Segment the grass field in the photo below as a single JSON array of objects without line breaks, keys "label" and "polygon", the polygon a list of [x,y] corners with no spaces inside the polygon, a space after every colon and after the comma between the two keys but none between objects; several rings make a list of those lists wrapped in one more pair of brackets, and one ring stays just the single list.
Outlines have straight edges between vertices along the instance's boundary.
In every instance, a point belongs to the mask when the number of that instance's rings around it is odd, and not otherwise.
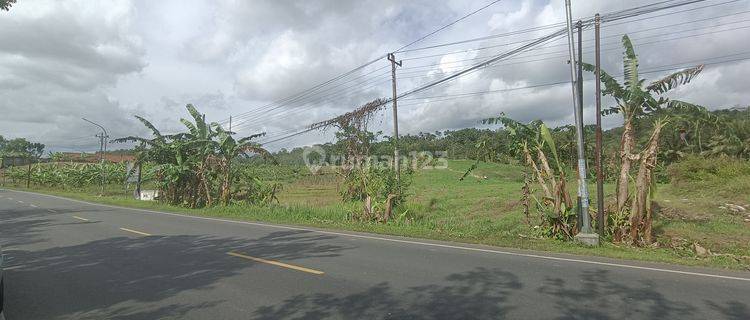
[{"label": "grass field", "polygon": [[[351,212],[361,210],[361,203],[341,203],[338,191],[340,181],[335,174],[315,175],[299,174],[299,170],[294,169],[294,174],[287,174],[291,170],[281,170],[278,174],[285,185],[279,195],[279,203],[271,206],[237,206],[191,209],[130,199],[121,187],[110,186],[105,197],[97,197],[98,188],[64,190],[33,187],[34,190],[102,203],[183,213],[187,214],[360,231],[519,248],[643,260],[750,270],[750,224],[741,216],[720,208],[724,202],[750,202],[746,194],[740,195],[728,192],[722,196],[697,188],[677,187],[669,184],[661,185],[656,200],[661,209],[655,220],[655,229],[658,246],[647,248],[636,248],[608,243],[596,248],[585,248],[573,243],[535,237],[532,228],[525,223],[519,199],[523,178],[522,167],[512,165],[481,163],[471,176],[462,181],[458,179],[474,161],[455,160],[449,162],[448,169],[421,170],[415,173],[408,201],[395,220],[386,224],[355,221],[348,218]],[[714,254],[700,257],[695,254],[692,245],[696,242]],[[604,190],[612,192],[612,186],[608,184]]]}]

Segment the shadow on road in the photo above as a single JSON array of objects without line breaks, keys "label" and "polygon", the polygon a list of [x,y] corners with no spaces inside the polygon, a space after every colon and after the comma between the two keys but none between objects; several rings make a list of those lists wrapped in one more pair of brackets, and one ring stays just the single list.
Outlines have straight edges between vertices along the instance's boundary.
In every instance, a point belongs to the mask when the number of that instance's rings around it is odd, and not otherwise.
[{"label": "shadow on road", "polygon": [[358,293],[340,297],[330,294],[297,295],[276,306],[265,306],[256,310],[252,319],[321,319],[325,318],[356,319],[500,319],[513,307],[506,304],[509,295],[514,291],[521,289],[522,285],[514,274],[497,269],[478,268],[469,272],[453,274],[445,279],[446,284],[440,284],[412,287],[403,292],[394,289],[386,282],[378,284]]},{"label": "shadow on road", "polygon": [[[50,212],[43,208],[24,207],[4,208],[0,211],[0,243],[6,248],[21,245],[26,245],[38,243],[49,240],[45,234],[46,229],[56,226],[65,225],[79,224],[83,222],[72,222],[64,223],[54,219],[57,217],[66,216],[68,221],[70,215],[82,212],[91,212],[92,210],[68,208],[54,208],[55,212]],[[100,212],[109,210],[104,210],[97,210]]]},{"label": "shadow on road", "polygon": [[336,256],[347,247],[321,244],[328,237],[302,231],[286,231],[272,233],[257,239],[224,238],[190,235],[133,238],[125,237],[110,238],[74,246],[58,247],[37,251],[7,250],[5,256],[12,256],[14,264],[6,273],[7,319],[136,319],[179,318],[193,310],[216,306],[224,301],[200,293],[197,297],[169,299],[184,292],[211,288],[220,279],[230,277],[245,269],[254,267],[255,262],[228,256],[225,252],[236,251],[267,259],[290,261],[302,258]]},{"label": "shadow on road", "polygon": [[55,223],[48,215],[43,213],[39,209],[25,208],[13,208],[11,209],[3,209],[0,218],[0,243],[6,248],[17,245],[30,244],[42,242],[47,240],[43,233],[45,228]]},{"label": "shadow on road", "polygon": [[[609,276],[611,271],[599,270],[583,271],[573,284],[561,278],[547,277],[541,287],[537,291],[550,298],[543,300],[549,303],[554,303],[559,313],[558,319],[688,319],[750,319],[746,305],[738,302],[730,302],[730,310],[724,310],[713,302],[706,300],[704,308],[700,309],[699,305],[670,299],[659,293],[657,285],[653,281],[647,280],[641,280],[629,283],[622,283],[611,280]],[[707,317],[702,311],[710,311],[719,311],[718,317]]]},{"label": "shadow on road", "polygon": [[721,304],[706,300],[692,304],[665,297],[654,283],[645,280],[631,283],[623,283],[612,280],[609,271],[600,269],[581,272],[579,276],[566,280],[554,277],[548,277],[540,282],[519,279],[516,275],[500,269],[478,268],[468,272],[452,274],[444,279],[441,284],[412,287],[400,291],[386,281],[356,293],[348,295],[320,294],[297,295],[279,304],[257,308],[251,318],[264,320],[277,319],[467,319],[498,319],[509,318],[532,319],[698,319],[750,319],[746,303],[732,301]]},{"label": "shadow on road", "polygon": [[746,304],[741,303],[737,301],[731,301],[724,304],[726,305],[721,305],[712,301],[706,300],[705,303],[711,308],[718,312],[722,315],[724,319],[739,320],[743,320],[750,319],[750,310]]}]

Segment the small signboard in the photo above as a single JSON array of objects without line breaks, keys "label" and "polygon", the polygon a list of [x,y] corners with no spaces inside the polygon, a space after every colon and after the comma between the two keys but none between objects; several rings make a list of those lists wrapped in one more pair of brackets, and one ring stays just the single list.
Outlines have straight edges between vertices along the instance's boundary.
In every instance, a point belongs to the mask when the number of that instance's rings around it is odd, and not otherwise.
[{"label": "small signboard", "polygon": [[126,183],[137,183],[140,169],[140,167],[135,167],[134,169],[135,164],[132,162],[127,162],[126,167]]},{"label": "small signboard", "polygon": [[147,201],[151,201],[156,200],[156,199],[158,196],[158,190],[141,190],[140,196],[140,200]]}]

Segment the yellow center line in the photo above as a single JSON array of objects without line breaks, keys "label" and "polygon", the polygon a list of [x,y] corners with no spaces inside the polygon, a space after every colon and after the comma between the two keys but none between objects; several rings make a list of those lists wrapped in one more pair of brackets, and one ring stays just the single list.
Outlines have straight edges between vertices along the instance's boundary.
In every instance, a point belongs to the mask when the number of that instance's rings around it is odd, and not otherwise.
[{"label": "yellow center line", "polygon": [[130,229],[126,228],[119,228],[119,229],[124,231],[133,233],[145,236],[151,236],[151,234],[143,232]]},{"label": "yellow center line", "polygon": [[25,203],[23,201],[19,200],[16,202],[21,203]]},{"label": "yellow center line", "polygon": [[47,209],[48,211],[52,213],[55,213],[58,212],[52,209]]},{"label": "yellow center line", "polygon": [[89,219],[84,218],[77,216],[73,215],[75,216],[72,216],[73,218],[84,221],[89,221]]},{"label": "yellow center line", "polygon": [[324,272],[312,269],[302,267],[288,264],[276,261],[268,260],[233,252],[227,252],[227,254],[233,256],[251,260],[258,262],[269,264],[277,266],[291,269],[304,272],[320,275],[324,274]]},{"label": "yellow center line", "polygon": [[33,204],[30,204],[31,207],[37,208],[39,207]]}]

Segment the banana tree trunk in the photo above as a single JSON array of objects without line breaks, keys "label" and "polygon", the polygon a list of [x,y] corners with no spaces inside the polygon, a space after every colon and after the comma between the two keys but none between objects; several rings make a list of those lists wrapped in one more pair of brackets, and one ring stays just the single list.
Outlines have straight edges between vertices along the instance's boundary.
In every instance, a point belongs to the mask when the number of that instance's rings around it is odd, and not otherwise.
[{"label": "banana tree trunk", "polygon": [[535,174],[535,178],[536,178],[545,195],[545,197],[549,198],[553,198],[553,196],[542,173],[537,165],[531,156],[530,152],[526,146],[524,146],[524,154],[528,165],[531,167]]},{"label": "banana tree trunk", "polygon": [[617,206],[618,212],[623,212],[627,204],[627,201],[629,197],[629,175],[631,168],[631,162],[634,158],[633,151],[635,143],[633,122],[633,116],[629,112],[624,114],[624,130],[621,139],[620,151],[621,165],[617,187]]},{"label": "banana tree trunk", "polygon": [[206,160],[203,160],[200,167],[200,173],[199,175],[203,189],[204,189],[206,200],[206,206],[210,207],[211,205],[212,207],[212,200],[210,190],[211,189],[207,178],[205,173],[207,166],[206,164]]},{"label": "banana tree trunk", "polygon": [[630,233],[632,241],[637,244],[640,232],[643,240],[646,244],[652,243],[652,215],[649,196],[652,185],[652,173],[657,163],[658,143],[660,134],[663,124],[657,123],[646,147],[641,155],[640,164],[636,180],[636,194],[633,199],[630,218]]},{"label": "banana tree trunk", "polygon": [[698,148],[699,148],[699,152],[701,153],[703,152],[702,145],[700,129],[700,123],[699,121],[696,125],[696,132]]},{"label": "banana tree trunk", "polygon": [[222,193],[221,197],[224,205],[228,205],[231,199],[231,160],[226,158],[224,168],[225,172],[224,173],[224,177],[222,185]]}]

